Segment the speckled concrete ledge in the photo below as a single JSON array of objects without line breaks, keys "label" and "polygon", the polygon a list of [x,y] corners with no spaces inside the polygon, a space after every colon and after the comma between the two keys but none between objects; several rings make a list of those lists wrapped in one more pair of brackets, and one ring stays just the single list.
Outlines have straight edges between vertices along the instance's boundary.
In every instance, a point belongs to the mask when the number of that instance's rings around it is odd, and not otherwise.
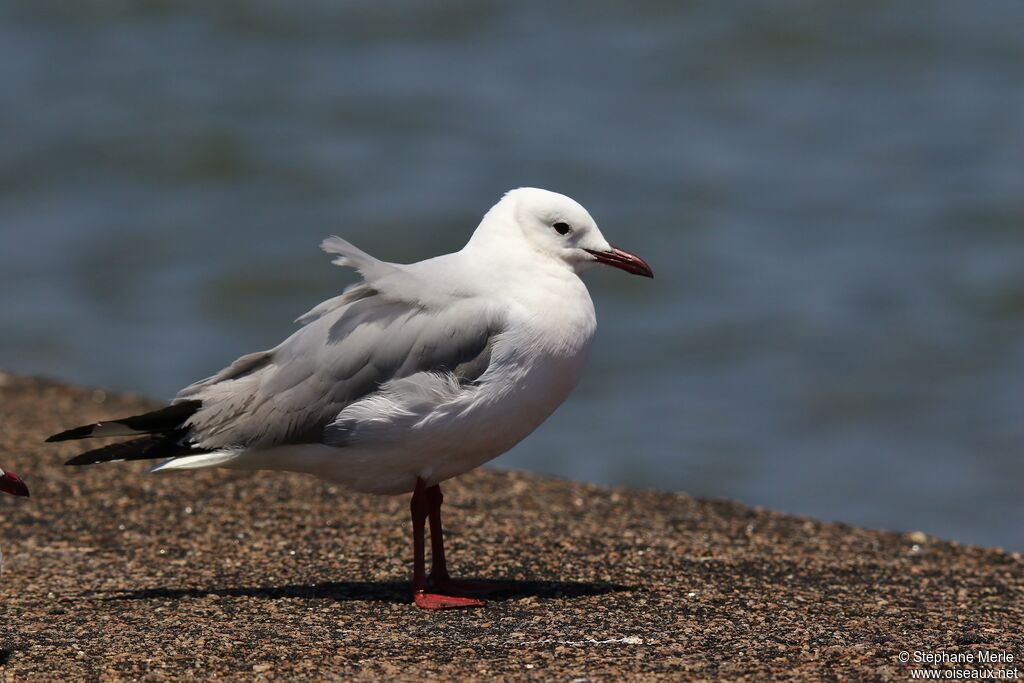
[{"label": "speckled concrete ledge", "polygon": [[921,535],[876,532],[676,494],[604,488],[497,471],[476,472],[446,486],[448,539],[454,568],[464,575],[515,581],[515,588],[479,610],[430,613],[416,610],[408,603],[407,499],[352,495],[306,476],[220,472],[144,475],[144,463],[63,469],[76,444],[43,445],[43,437],[64,427],[150,406],[140,399],[0,373],[0,462],[27,478],[33,498],[0,497],[0,537],[6,564],[0,588],[0,680],[363,679],[390,678],[600,680],[642,679],[767,680],[908,680],[913,663],[902,664],[899,653],[997,651],[1024,658],[1024,561],[1018,554],[945,542]]}]

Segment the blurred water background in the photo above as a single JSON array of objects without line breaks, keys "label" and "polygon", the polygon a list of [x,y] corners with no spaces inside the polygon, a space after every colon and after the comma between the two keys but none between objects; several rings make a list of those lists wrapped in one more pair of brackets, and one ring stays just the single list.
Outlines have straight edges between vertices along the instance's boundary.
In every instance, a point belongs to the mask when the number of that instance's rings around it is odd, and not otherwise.
[{"label": "blurred water background", "polygon": [[610,271],[588,274],[600,321],[591,367],[577,393],[547,425],[496,464],[598,482],[682,490],[867,526],[924,531],[964,541],[1024,549],[1024,46],[1024,4],[1020,0],[820,3],[528,2],[365,2],[254,0],[247,3],[27,0],[0,3],[0,367],[164,398],[245,352],[272,346],[294,329],[289,321],[353,279],[316,249],[321,238],[335,232],[386,260],[411,261],[460,248],[484,211],[508,188],[529,184],[565,192],[587,205],[611,241],[647,257],[658,275],[653,282]]}]

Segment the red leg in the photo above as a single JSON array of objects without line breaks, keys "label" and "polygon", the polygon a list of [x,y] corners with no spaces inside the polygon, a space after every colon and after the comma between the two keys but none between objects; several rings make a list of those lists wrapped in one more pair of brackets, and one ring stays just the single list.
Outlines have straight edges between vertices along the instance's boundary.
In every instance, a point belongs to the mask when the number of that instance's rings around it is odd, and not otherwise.
[{"label": "red leg", "polygon": [[425,495],[428,506],[431,542],[432,564],[430,578],[439,585],[450,579],[447,568],[444,546],[443,533],[440,511],[443,500],[443,495],[438,484],[426,489]]},{"label": "red leg", "polygon": [[[482,606],[482,601],[470,598],[426,592],[424,529],[424,522],[431,510],[423,479],[418,479],[410,505],[413,531],[414,558],[413,591],[415,604],[422,609],[446,609]],[[431,521],[432,530],[434,525],[432,516]],[[443,547],[441,561],[443,565]],[[432,532],[432,542],[435,537]]]},{"label": "red leg", "polygon": [[485,594],[509,589],[509,585],[492,582],[483,583],[481,582],[452,579],[448,572],[444,548],[443,533],[441,518],[441,506],[443,502],[443,496],[438,484],[426,489],[425,493],[429,511],[429,517],[432,553],[432,563],[430,578],[434,586],[440,591],[448,595],[471,594]]},{"label": "red leg", "polygon": [[424,488],[422,480],[417,479],[416,487],[413,494],[410,505],[413,534],[414,557],[413,594],[423,592],[426,587],[425,570],[424,523],[428,510],[423,492]]}]

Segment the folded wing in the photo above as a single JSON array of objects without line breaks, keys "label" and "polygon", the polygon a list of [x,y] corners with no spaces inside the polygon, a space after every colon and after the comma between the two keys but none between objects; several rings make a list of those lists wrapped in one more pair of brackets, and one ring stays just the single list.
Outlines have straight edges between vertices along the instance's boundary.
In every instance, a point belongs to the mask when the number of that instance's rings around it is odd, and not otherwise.
[{"label": "folded wing", "polygon": [[[399,265],[381,262],[338,238],[330,238],[322,248],[339,256],[335,263],[357,268],[365,279],[340,296],[324,302],[299,319],[304,326],[275,349],[244,356],[216,375],[182,390],[175,401],[200,400],[201,406],[188,420],[190,442],[205,449],[232,447],[262,448],[295,443],[320,443],[326,427],[351,403],[371,396],[388,382],[420,375],[437,375],[464,387],[476,381],[488,368],[493,339],[502,329],[501,320],[489,306],[477,298],[447,293],[441,283],[424,282],[423,275]],[[345,441],[334,427],[333,442]]]},{"label": "folded wing", "polygon": [[492,342],[502,332],[502,320],[491,307],[476,297],[448,293],[442,283],[424,281],[424,274],[399,265],[381,262],[336,237],[322,244],[324,250],[339,256],[335,263],[357,268],[364,278],[340,296],[325,301],[297,320],[303,326],[275,348],[242,356],[219,373],[182,389],[169,407],[147,414],[69,430],[50,439],[57,440],[119,435],[154,435],[83,454],[68,464],[86,464],[112,460],[172,457],[229,449],[269,448],[286,444],[319,443],[345,444],[350,433],[359,429],[358,418],[339,425],[334,421],[347,406],[372,397],[401,379],[414,400],[451,400],[455,391],[468,390],[489,368]]}]

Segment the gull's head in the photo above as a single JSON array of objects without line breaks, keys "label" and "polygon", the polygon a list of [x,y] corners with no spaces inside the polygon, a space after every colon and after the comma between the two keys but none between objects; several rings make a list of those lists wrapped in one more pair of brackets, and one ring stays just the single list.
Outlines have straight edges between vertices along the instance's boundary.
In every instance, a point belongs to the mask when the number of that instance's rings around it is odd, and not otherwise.
[{"label": "gull's head", "polygon": [[5,472],[0,468],[0,492],[21,496],[29,497],[29,492],[27,487],[21,479],[16,475],[10,472]]},{"label": "gull's head", "polygon": [[489,224],[511,227],[515,237],[524,239],[536,251],[565,263],[579,274],[597,264],[606,264],[644,277],[653,277],[653,271],[640,257],[612,246],[604,237],[588,211],[579,203],[565,195],[537,188],[521,188],[509,191],[485,218],[480,229],[486,230]]}]

